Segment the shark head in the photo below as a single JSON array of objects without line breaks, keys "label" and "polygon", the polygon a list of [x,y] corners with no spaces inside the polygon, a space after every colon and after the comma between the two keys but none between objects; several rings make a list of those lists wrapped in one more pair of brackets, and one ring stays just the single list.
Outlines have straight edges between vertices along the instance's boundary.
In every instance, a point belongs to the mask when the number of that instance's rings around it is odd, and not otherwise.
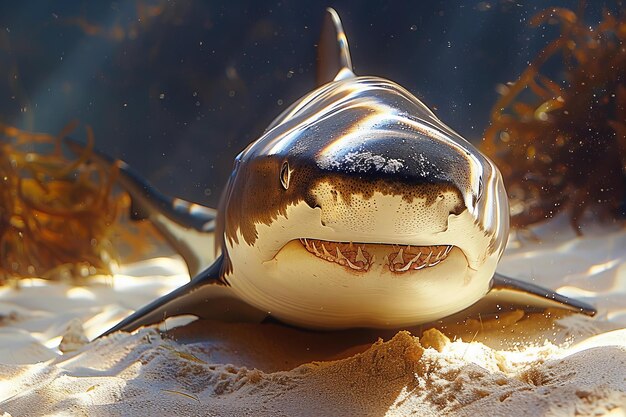
[{"label": "shark head", "polygon": [[262,137],[239,153],[219,211],[217,232],[227,261],[223,275],[241,299],[287,322],[316,328],[332,328],[362,326],[393,327],[426,322],[460,311],[485,295],[508,236],[509,210],[501,175],[493,163],[465,139],[441,122],[423,103],[398,84],[379,77],[356,77],[351,69],[347,42],[337,15],[329,9],[326,27],[334,30],[328,38],[337,40],[336,64],[335,77],[294,103],[270,125]]}]

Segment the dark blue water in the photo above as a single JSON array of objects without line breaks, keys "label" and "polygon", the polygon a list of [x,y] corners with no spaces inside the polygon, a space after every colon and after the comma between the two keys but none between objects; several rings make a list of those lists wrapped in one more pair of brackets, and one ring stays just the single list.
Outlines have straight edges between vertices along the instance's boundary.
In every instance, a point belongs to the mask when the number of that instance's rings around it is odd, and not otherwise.
[{"label": "dark blue water", "polygon": [[[529,28],[528,19],[549,5],[562,5],[576,10],[579,1],[366,1],[122,1],[117,2],[70,0],[59,2],[0,2],[0,121],[31,130],[57,132],[73,118],[94,128],[98,147],[130,163],[164,191],[214,206],[231,167],[233,157],[249,142],[255,139],[269,122],[290,103],[314,87],[315,49],[324,8],[330,4],[339,11],[348,35],[356,72],[362,75],[380,75],[400,83],[434,108],[441,119],[472,141],[479,141],[488,122],[490,110],[497,98],[496,85],[515,79],[537,52],[558,35],[557,27]],[[590,24],[597,24],[601,1],[586,6]]]}]

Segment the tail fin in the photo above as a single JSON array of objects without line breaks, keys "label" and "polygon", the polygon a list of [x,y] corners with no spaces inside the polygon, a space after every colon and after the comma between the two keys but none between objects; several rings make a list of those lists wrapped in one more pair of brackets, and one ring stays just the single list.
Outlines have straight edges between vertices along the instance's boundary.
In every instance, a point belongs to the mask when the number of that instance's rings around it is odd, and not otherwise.
[{"label": "tail fin", "polygon": [[[156,189],[145,179],[124,162],[98,151],[94,150],[91,155],[92,162],[99,164],[105,168],[115,165],[119,168],[120,174],[118,181],[124,190],[128,192],[132,200],[130,218],[136,220],[148,219],[184,259],[189,269],[189,274],[193,276],[213,262],[215,255],[214,231],[216,214],[216,210],[194,203],[177,198],[167,196]],[[65,137],[64,142],[70,150],[79,153],[84,151],[85,145],[73,139]]]}]

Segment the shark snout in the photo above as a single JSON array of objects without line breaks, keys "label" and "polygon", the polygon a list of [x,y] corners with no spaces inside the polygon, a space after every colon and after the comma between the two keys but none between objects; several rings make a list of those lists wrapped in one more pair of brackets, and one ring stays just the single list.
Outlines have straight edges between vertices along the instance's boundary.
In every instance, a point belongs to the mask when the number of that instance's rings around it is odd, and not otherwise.
[{"label": "shark snout", "polygon": [[[474,205],[480,196],[484,162],[476,153],[472,145],[460,138],[453,140],[454,132],[431,128],[426,124],[419,124],[406,117],[402,123],[393,118],[388,120],[382,120],[369,130],[353,128],[328,143],[315,157],[317,169],[329,177],[338,177],[354,186],[353,193],[365,190],[376,189],[384,194],[400,195],[406,200],[423,197],[427,198],[429,204],[443,192],[451,191],[457,194],[467,208]],[[447,199],[445,204],[452,204],[450,211],[458,211],[459,201]]]},{"label": "shark snout", "polygon": [[342,183],[335,184],[331,181],[322,181],[312,191],[316,204],[321,210],[321,220],[324,225],[338,232],[369,234],[379,237],[394,237],[431,235],[447,230],[450,215],[456,215],[463,211],[465,207],[460,192],[449,184],[415,186],[380,182],[372,184],[362,184],[351,189],[360,191],[353,192]]}]

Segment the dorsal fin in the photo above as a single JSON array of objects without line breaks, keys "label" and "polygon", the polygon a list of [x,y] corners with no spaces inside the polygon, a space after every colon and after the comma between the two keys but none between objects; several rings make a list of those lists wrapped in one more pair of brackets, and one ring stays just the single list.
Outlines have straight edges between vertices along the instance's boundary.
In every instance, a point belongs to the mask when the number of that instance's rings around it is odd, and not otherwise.
[{"label": "dorsal fin", "polygon": [[317,84],[322,85],[331,81],[353,77],[352,63],[347,40],[339,16],[335,10],[331,8],[327,8],[323,23],[318,47],[317,60]]}]

